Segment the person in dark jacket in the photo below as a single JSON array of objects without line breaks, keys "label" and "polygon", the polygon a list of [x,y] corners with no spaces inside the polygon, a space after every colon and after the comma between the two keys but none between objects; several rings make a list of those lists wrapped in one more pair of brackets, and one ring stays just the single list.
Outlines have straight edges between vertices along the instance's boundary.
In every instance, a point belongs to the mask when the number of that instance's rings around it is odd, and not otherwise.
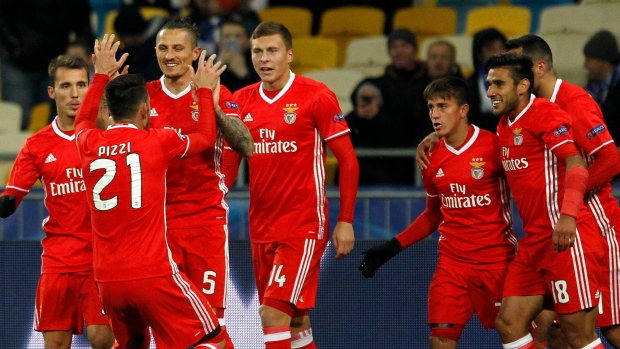
[{"label": "person in dark jacket", "polygon": [[472,50],[474,67],[474,72],[466,81],[468,85],[471,97],[469,117],[470,123],[494,133],[495,134],[499,118],[493,116],[491,100],[486,95],[487,92],[485,64],[489,57],[493,55],[505,52],[506,37],[498,30],[494,28],[488,28],[475,33],[473,40],[473,46]]},{"label": "person in dark jacket", "polygon": [[2,69],[1,79],[3,100],[18,103],[22,109],[21,130],[27,130],[30,120],[31,107],[39,103],[48,102],[47,88],[49,84],[49,79],[47,69],[51,60],[66,51],[70,39],[78,39],[83,38],[90,42],[94,41],[90,23],[90,15],[91,9],[88,1],[80,0],[66,0],[62,1],[44,0],[20,0],[18,1],[0,1],[0,62]]}]

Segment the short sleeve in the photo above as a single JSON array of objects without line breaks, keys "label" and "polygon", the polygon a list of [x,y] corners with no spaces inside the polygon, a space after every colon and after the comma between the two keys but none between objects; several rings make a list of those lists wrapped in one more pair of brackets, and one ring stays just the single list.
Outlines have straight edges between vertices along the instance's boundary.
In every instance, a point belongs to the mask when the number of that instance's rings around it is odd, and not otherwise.
[{"label": "short sleeve", "polygon": [[186,153],[189,147],[190,142],[190,138],[186,135],[181,134],[177,133],[173,130],[169,129],[150,129],[157,137],[160,143],[162,151],[164,155],[167,159],[182,158]]},{"label": "short sleeve", "polygon": [[594,155],[601,147],[614,142],[604,121],[600,109],[594,102],[588,103],[580,97],[569,104],[569,111],[572,117],[573,131],[572,133],[576,143],[588,155]]},{"label": "short sleeve", "polygon": [[565,143],[574,143],[572,132],[572,117],[566,112],[556,105],[549,102],[540,108],[540,115],[530,118],[531,124],[531,128],[541,135],[541,137],[549,150],[551,150]]},{"label": "short sleeve", "polygon": [[38,157],[30,149],[28,140],[27,141],[16,158],[8,180],[7,187],[12,187],[18,190],[26,192],[30,190],[34,184],[42,175],[40,170]]},{"label": "short sleeve", "polygon": [[239,112],[240,114],[239,106],[229,89],[222,85],[220,85],[220,92],[219,105],[223,112],[230,117],[234,117],[239,118]]},{"label": "short sleeve", "polygon": [[350,131],[340,108],[336,95],[323,84],[320,84],[318,88],[315,98],[313,109],[313,115],[314,121],[322,137],[326,141],[328,141],[349,133]]}]

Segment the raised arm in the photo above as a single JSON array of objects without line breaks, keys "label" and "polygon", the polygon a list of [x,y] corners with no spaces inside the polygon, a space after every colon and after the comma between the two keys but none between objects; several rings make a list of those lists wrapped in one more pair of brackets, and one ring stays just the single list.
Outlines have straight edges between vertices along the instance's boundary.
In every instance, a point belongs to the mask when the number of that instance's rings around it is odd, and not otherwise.
[{"label": "raised arm", "polygon": [[99,105],[104,92],[105,87],[109,80],[119,75],[119,70],[128,56],[126,52],[117,62],[116,57],[116,53],[121,41],[114,42],[114,34],[109,36],[105,34],[101,41],[95,39],[94,50],[94,60],[95,74],[92,82],[77,113],[75,123],[75,131],[78,135],[82,130],[96,127],[96,121],[99,115]]},{"label": "raised arm", "polygon": [[[215,59],[215,54],[211,55],[207,61],[205,61],[206,51],[203,50],[198,61],[198,67],[196,71],[192,76],[192,87],[195,91],[198,102],[199,117],[198,120],[198,131],[194,133],[189,134],[190,142],[189,147],[184,157],[190,157],[198,154],[208,148],[214,146],[216,138],[216,131],[214,118],[215,110],[221,110],[218,104],[220,89],[219,77],[226,68],[226,65],[222,66],[221,62],[213,63]],[[190,65],[189,69],[193,72],[193,68]]]}]

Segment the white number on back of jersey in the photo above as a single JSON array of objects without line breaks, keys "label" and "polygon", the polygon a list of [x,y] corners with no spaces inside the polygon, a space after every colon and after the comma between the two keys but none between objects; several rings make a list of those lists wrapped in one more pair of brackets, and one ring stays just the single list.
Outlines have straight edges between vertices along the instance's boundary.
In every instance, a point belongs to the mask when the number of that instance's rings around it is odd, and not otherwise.
[{"label": "white number on back of jersey", "polygon": [[273,282],[274,281],[279,284],[279,287],[283,287],[285,280],[286,282],[286,277],[285,275],[281,275],[281,270],[282,272],[283,265],[274,265],[271,273],[269,281],[268,286],[271,286]]},{"label": "white number on back of jersey", "polygon": [[[93,199],[95,208],[101,211],[105,211],[115,208],[118,204],[118,197],[116,196],[106,200],[102,200],[100,195],[107,186],[115,179],[117,171],[116,162],[110,159],[97,159],[90,163],[90,172],[102,169],[106,171],[93,188]],[[141,192],[142,188],[141,179],[141,167],[139,154],[132,153],[127,155],[126,160],[126,164],[130,169],[131,204],[132,208],[137,209],[141,208],[142,204],[142,197]]]}]

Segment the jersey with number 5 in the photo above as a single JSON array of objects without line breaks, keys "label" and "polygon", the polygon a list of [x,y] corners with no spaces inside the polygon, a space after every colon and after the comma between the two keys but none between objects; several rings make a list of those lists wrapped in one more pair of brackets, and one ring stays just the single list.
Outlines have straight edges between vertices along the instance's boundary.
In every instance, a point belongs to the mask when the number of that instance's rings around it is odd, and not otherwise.
[{"label": "jersey with number 5", "polygon": [[186,136],[179,135],[172,130],[164,129],[139,130],[134,125],[115,125],[104,131],[93,129],[86,130],[79,135],[77,141],[81,159],[93,227],[94,273],[97,282],[121,281],[168,275],[178,272],[177,267],[172,259],[166,240],[165,200],[166,190],[166,173],[170,160],[183,157],[189,146],[190,139]]}]

